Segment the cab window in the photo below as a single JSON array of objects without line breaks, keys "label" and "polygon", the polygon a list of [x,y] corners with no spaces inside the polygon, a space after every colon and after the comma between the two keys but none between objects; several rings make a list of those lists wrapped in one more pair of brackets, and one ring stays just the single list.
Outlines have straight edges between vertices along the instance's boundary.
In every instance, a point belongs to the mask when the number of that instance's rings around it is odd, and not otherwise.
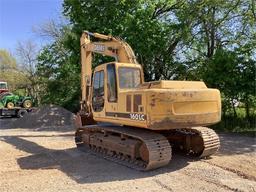
[{"label": "cab window", "polygon": [[0,83],[0,89],[7,89],[7,84],[5,83]]},{"label": "cab window", "polygon": [[116,102],[117,100],[117,93],[116,78],[116,74],[115,65],[113,64],[108,64],[107,67],[107,79],[108,95],[108,101],[111,102]]},{"label": "cab window", "polygon": [[134,88],[138,87],[141,83],[141,79],[140,70],[139,68],[123,67],[119,67],[118,71],[119,77],[119,82],[120,88]]},{"label": "cab window", "polygon": [[104,107],[104,71],[99,71],[94,74],[93,88],[93,100],[92,104],[93,106],[93,110],[96,112],[101,112]]}]

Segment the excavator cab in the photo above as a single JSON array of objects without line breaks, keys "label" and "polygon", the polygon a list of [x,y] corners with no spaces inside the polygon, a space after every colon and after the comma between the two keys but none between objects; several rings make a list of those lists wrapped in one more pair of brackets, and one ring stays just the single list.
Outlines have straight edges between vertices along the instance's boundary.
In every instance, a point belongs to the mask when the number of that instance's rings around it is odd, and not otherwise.
[{"label": "excavator cab", "polygon": [[142,83],[144,83],[143,71],[141,65],[137,64],[123,63],[111,62],[113,63],[107,63],[99,66],[95,68],[93,77],[92,88],[92,101],[93,117],[97,118],[102,118],[117,117],[118,110],[120,109],[119,105],[122,105],[122,101],[120,93],[125,90],[133,90],[141,86]]}]

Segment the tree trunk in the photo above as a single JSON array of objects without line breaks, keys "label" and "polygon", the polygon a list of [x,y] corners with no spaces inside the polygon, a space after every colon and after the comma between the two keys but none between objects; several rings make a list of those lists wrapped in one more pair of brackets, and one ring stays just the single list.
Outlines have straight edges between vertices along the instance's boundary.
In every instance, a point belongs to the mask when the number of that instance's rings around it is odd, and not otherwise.
[{"label": "tree trunk", "polygon": [[233,113],[235,118],[237,118],[237,113],[235,107],[235,105],[232,98],[232,103],[231,101],[232,105]]},{"label": "tree trunk", "polygon": [[245,102],[245,109],[247,122],[249,123],[249,127],[251,127],[252,122],[253,123],[250,118],[250,108],[249,104],[248,97],[246,97]]}]

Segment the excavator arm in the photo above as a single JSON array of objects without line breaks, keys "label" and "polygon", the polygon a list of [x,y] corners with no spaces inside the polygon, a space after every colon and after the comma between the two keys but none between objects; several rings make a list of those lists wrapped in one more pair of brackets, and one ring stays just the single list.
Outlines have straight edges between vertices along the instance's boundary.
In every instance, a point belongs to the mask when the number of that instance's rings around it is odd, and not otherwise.
[{"label": "excavator arm", "polygon": [[[97,53],[106,56],[114,57],[117,62],[128,63],[138,63],[135,55],[130,45],[120,39],[110,36],[104,35],[97,33],[93,33],[86,31],[84,31],[80,39],[81,53],[81,65],[82,63],[81,70],[81,88],[82,92],[81,109],[82,113],[87,116],[91,116],[91,104],[89,100],[91,94],[92,76],[92,53]],[[102,41],[95,42],[91,42],[90,38],[91,36],[95,38],[99,39]]]}]

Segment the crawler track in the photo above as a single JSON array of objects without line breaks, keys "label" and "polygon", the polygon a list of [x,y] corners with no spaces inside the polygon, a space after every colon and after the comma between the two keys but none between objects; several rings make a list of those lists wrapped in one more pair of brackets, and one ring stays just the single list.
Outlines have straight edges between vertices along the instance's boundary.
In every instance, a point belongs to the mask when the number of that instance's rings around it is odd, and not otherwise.
[{"label": "crawler track", "polygon": [[191,127],[193,128],[188,128],[172,130],[166,133],[165,134],[165,135],[173,146],[180,149],[188,154],[192,156],[201,158],[210,156],[218,151],[220,144],[219,138],[215,131],[206,127]]},{"label": "crawler track", "polygon": [[[155,169],[167,165],[171,159],[172,150],[170,145],[167,139],[162,135],[154,132],[126,127],[118,126],[104,126],[94,125],[84,127],[77,130],[75,139],[78,148],[83,150],[87,149],[88,150],[95,155],[103,157],[107,159],[132,168],[145,171]],[[133,149],[129,144],[134,146],[134,153],[128,153],[130,152],[129,148]],[[114,143],[113,147],[109,147],[108,142]]]},{"label": "crawler track", "polygon": [[167,165],[171,159],[172,153],[171,145],[184,151],[191,156],[202,158],[207,157],[217,152],[220,145],[219,137],[213,130],[205,127],[196,127],[172,130],[165,132],[158,133],[147,130],[113,125],[90,125],[92,126],[87,126],[77,129],[75,139],[77,147],[81,150],[85,150],[96,155],[131,168],[144,171],[155,169]]},{"label": "crawler track", "polygon": [[217,152],[220,146],[220,143],[218,135],[213,130],[206,127],[194,127],[193,126],[192,131],[196,133],[202,138],[203,142],[203,148],[204,148],[199,157],[201,158],[210,156],[211,155]]}]

